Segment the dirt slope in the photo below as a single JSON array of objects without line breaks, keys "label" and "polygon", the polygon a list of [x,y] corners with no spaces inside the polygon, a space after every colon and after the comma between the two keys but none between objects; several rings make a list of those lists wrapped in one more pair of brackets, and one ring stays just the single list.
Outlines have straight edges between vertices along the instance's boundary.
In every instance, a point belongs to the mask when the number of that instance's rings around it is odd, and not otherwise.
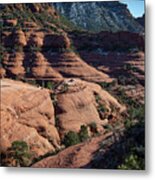
[{"label": "dirt slope", "polygon": [[62,151],[56,155],[54,156],[48,157],[32,165],[32,167],[39,168],[79,168],[88,164],[92,159],[95,152],[99,149],[100,145],[100,144],[104,139],[110,135],[111,135],[111,133],[109,134],[94,138],[89,141],[70,147]]}]

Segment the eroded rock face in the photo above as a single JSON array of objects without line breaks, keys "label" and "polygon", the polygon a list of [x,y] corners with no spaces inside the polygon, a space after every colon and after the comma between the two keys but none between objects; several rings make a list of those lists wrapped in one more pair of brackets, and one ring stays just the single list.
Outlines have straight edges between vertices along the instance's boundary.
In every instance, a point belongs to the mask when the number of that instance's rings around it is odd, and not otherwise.
[{"label": "eroded rock face", "polygon": [[32,150],[36,153],[36,156],[42,155],[50,151],[54,151],[55,149],[59,148],[60,142],[59,135],[55,126],[54,114],[54,110],[49,94],[47,90],[37,88],[28,84],[6,79],[2,79],[1,82],[1,137],[2,151],[4,151],[10,146],[13,141],[18,140],[22,140],[27,142]]},{"label": "eroded rock face", "polygon": [[108,123],[105,115],[105,117],[105,119],[101,118],[98,110],[99,106],[96,98],[99,97],[101,102],[104,106],[105,110],[105,114],[112,114],[114,109],[116,110],[118,114],[126,109],[125,108],[125,107],[118,103],[118,101],[107,92],[100,87],[99,85],[92,83],[85,82],[78,79],[66,79],[62,84],[57,87],[57,94],[56,92],[57,103],[56,112],[59,124],[60,131],[59,131],[62,137],[69,131],[72,131],[79,132],[80,129],[82,125],[84,125],[88,126],[92,123],[96,123],[98,130],[98,132],[104,132],[104,128],[103,126]]},{"label": "eroded rock face", "polygon": [[5,66],[8,74],[9,72],[10,76],[19,76],[23,77],[25,73],[25,70],[23,66],[24,57],[24,53],[20,52],[17,52],[13,53],[4,53],[3,58],[3,63]]},{"label": "eroded rock face", "polygon": [[126,5],[118,1],[106,2],[102,1],[104,2],[70,2],[64,3],[66,2],[58,3],[60,2],[54,3],[53,3],[58,12],[64,16],[76,25],[84,29],[92,31],[102,31],[100,30],[109,31],[122,31],[120,30],[126,31],[137,32],[141,32],[144,30],[142,26],[138,23],[136,21],[128,9]]},{"label": "eroded rock face", "polygon": [[112,80],[109,76],[103,73],[92,67],[82,60],[76,53],[72,52],[67,52],[63,53],[59,53],[52,55],[48,54],[50,53],[45,54],[50,63],[52,67],[66,78],[70,77],[79,78],[89,81],[98,82],[102,81],[111,82]]},{"label": "eroded rock face", "polygon": [[42,53],[38,52],[37,52],[35,53],[34,53],[32,57],[33,61],[31,65],[31,71],[32,75],[36,78],[52,78],[53,80],[57,79],[55,80],[61,80],[63,79],[62,75],[51,67],[49,62],[48,61],[44,56]]}]

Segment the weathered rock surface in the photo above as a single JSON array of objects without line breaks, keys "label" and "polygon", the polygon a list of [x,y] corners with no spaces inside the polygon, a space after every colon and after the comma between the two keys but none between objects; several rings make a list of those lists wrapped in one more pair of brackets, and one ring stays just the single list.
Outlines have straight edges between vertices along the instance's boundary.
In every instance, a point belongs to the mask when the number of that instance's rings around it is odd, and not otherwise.
[{"label": "weathered rock surface", "polygon": [[2,79],[1,82],[1,139],[2,151],[4,151],[10,146],[13,141],[17,140],[21,140],[25,141],[29,144],[31,149],[36,153],[36,156],[42,155],[50,151],[54,151],[55,149],[59,148],[60,142],[59,135],[55,126],[54,114],[54,110],[49,94],[47,90],[37,88],[28,84],[6,79]]},{"label": "weathered rock surface", "polygon": [[97,70],[89,65],[80,58],[76,53],[72,52],[66,52],[64,53],[58,53],[53,55],[45,54],[45,55],[49,61],[52,67],[66,78],[71,77],[80,78],[89,81],[99,82],[102,81],[111,82],[112,80],[109,76]]},{"label": "weathered rock surface", "polygon": [[33,74],[31,75],[37,78],[52,78],[54,80],[61,80],[63,79],[62,75],[51,67],[49,62],[48,61],[44,56],[42,53],[38,52],[34,53],[33,54],[31,57],[33,60],[34,61],[30,63],[32,63],[30,67],[31,67],[31,72],[29,73]]},{"label": "weathered rock surface", "polygon": [[[59,126],[59,131],[61,136],[63,137],[63,135],[69,131],[74,131],[78,132],[80,129],[82,124],[83,125],[89,125],[94,122],[97,126],[99,132],[103,132],[104,130],[103,126],[107,124],[106,114],[110,115],[111,114],[115,113],[113,109],[115,109],[117,113],[116,112],[117,115],[124,111],[125,107],[119,103],[116,99],[98,85],[94,83],[89,83],[85,81],[82,81],[78,79],[66,79],[64,82],[57,87],[56,92],[57,103],[56,112],[58,120]],[[98,96],[100,99],[100,103],[104,105],[105,111],[105,119],[101,119],[101,118],[97,109],[98,109],[98,103],[96,99]]]},{"label": "weathered rock surface", "polygon": [[[8,14],[13,11],[19,11],[21,14],[20,9],[26,12],[25,6],[31,11],[35,11],[34,16],[37,17],[39,12],[45,19],[47,15],[44,10],[52,12],[48,13],[52,16],[45,22],[40,19],[39,20],[28,18],[30,19],[22,18],[22,24],[18,23],[21,21],[17,21],[17,25],[14,25],[13,31],[9,31],[7,26],[9,25],[11,29],[13,24],[7,25],[4,24],[2,35],[2,49],[4,47],[2,59],[2,77],[15,78],[22,78],[54,80],[61,80],[64,78],[80,78],[84,80],[96,82],[111,82],[115,78],[115,74],[113,74],[113,70],[117,69],[117,73],[119,71],[118,66],[120,61],[112,61],[108,61],[109,55],[108,56],[109,51],[115,52],[116,51],[125,51],[137,47],[142,50],[144,50],[144,37],[136,33],[126,32],[122,32],[112,33],[107,31],[98,33],[78,32],[74,31],[70,32],[65,31],[63,27],[63,22],[61,25],[56,22],[58,15],[54,9],[47,4],[29,4],[25,5],[8,5]],[[10,20],[4,13],[3,15],[4,21]],[[109,4],[108,8],[112,8],[112,4],[108,2]],[[80,54],[74,52],[74,47]],[[55,20],[54,21],[50,20],[51,17]],[[83,57],[83,52],[87,55]],[[122,60],[120,57],[116,56],[117,60],[120,58]],[[19,24],[20,28],[15,27]],[[115,4],[119,6],[119,3],[113,3]],[[97,6],[95,2],[93,6]],[[93,53],[97,53],[94,57]],[[103,67],[99,67],[101,63]],[[112,67],[108,67],[110,63]],[[11,22],[17,19],[15,18]],[[105,62],[104,59],[108,59]],[[107,62],[108,66],[105,66]]]},{"label": "weathered rock surface", "polygon": [[97,32],[102,31],[124,31],[137,32],[141,32],[143,31],[143,27],[138,23],[136,21],[128,9],[126,4],[124,4],[118,1],[106,2],[102,1],[104,2],[70,2],[64,3],[66,2],[58,3],[53,3],[55,8],[57,9],[59,13],[66,17],[72,22],[76,25],[84,29]]},{"label": "weathered rock surface", "polygon": [[11,76],[15,77],[16,76],[24,76],[25,74],[25,70],[23,66],[24,57],[24,53],[20,52],[17,52],[13,53],[4,53],[3,58],[3,63],[6,68],[6,72]]}]

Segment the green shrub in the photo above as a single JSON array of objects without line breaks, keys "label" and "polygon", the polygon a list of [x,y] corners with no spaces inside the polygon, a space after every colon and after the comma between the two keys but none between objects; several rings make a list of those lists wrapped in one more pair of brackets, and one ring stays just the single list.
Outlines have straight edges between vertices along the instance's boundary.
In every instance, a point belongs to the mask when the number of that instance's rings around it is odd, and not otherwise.
[{"label": "green shrub", "polygon": [[128,155],[125,159],[123,164],[122,162],[122,164],[118,166],[118,169],[127,170],[140,170],[145,169],[145,166],[143,161],[139,158],[138,157],[136,154],[132,154]]},{"label": "green shrub", "polygon": [[32,85],[35,85],[36,87],[37,83],[35,79],[31,79],[33,80],[28,80],[27,82]]},{"label": "green shrub", "polygon": [[138,119],[139,121],[143,121],[145,117],[145,109],[144,105],[140,105],[139,107],[134,107],[132,106],[128,108],[128,112],[130,117],[132,118],[130,119]]},{"label": "green shrub", "polygon": [[29,148],[26,142],[22,141],[14,141],[12,144],[13,155],[15,160],[21,165],[19,166],[28,166],[31,162],[30,157],[31,159],[32,154],[31,156]]},{"label": "green shrub", "polygon": [[59,118],[56,114],[55,119],[55,125],[58,130],[59,130]]},{"label": "green shrub", "polygon": [[106,110],[106,109],[103,104],[99,104],[99,107],[98,105],[97,109],[99,113],[107,111]]},{"label": "green shrub", "polygon": [[117,79],[119,84],[124,85],[124,86],[128,84],[127,80],[128,80],[125,76],[121,75],[120,76],[119,75]]},{"label": "green shrub", "polygon": [[113,80],[113,81],[109,83],[107,82],[100,82],[98,83],[103,89],[110,90],[117,85],[117,81],[115,80]]},{"label": "green shrub", "polygon": [[67,147],[80,143],[80,141],[78,133],[71,131],[69,131],[65,136],[63,140],[64,145]]},{"label": "green shrub", "polygon": [[32,153],[30,151],[29,147],[26,142],[22,141],[14,141],[11,146],[6,152],[6,158],[3,160],[6,164],[6,166],[8,162],[11,163],[9,162],[13,163],[10,165],[15,166],[20,166],[25,167],[30,165],[32,160]]},{"label": "green shrub", "polygon": [[53,83],[49,81],[48,80],[46,87],[49,89],[53,89]]},{"label": "green shrub", "polygon": [[97,128],[97,126],[95,122],[93,122],[89,124],[90,130],[90,131],[94,133],[98,133]]},{"label": "green shrub", "polygon": [[88,126],[82,125],[79,133],[79,137],[81,142],[82,142],[88,139],[89,137],[87,127]]},{"label": "green shrub", "polygon": [[104,125],[104,129],[108,131],[106,132],[110,132],[114,130],[113,129],[112,125],[108,124],[106,125]]},{"label": "green shrub", "polygon": [[36,52],[38,52],[42,50],[40,47],[34,46],[30,46],[30,51],[31,53]]},{"label": "green shrub", "polygon": [[97,104],[100,102],[101,98],[98,94],[96,96],[95,94],[95,99]]},{"label": "green shrub", "polygon": [[132,121],[133,120],[127,119],[126,119],[124,123],[126,129],[127,129],[131,128],[133,124]]}]

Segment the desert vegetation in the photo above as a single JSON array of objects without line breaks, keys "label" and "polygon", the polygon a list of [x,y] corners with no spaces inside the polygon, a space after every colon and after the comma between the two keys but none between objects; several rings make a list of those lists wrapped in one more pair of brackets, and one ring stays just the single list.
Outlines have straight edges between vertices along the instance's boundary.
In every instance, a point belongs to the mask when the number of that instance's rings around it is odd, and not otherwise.
[{"label": "desert vegetation", "polygon": [[24,166],[22,167],[28,166],[30,165],[32,161],[32,157],[34,156],[33,151],[32,153],[27,143],[23,141],[15,141],[13,142],[12,143],[11,147],[6,150],[6,152],[1,155],[1,165],[4,166],[8,166],[13,167],[11,166],[17,167]]}]

